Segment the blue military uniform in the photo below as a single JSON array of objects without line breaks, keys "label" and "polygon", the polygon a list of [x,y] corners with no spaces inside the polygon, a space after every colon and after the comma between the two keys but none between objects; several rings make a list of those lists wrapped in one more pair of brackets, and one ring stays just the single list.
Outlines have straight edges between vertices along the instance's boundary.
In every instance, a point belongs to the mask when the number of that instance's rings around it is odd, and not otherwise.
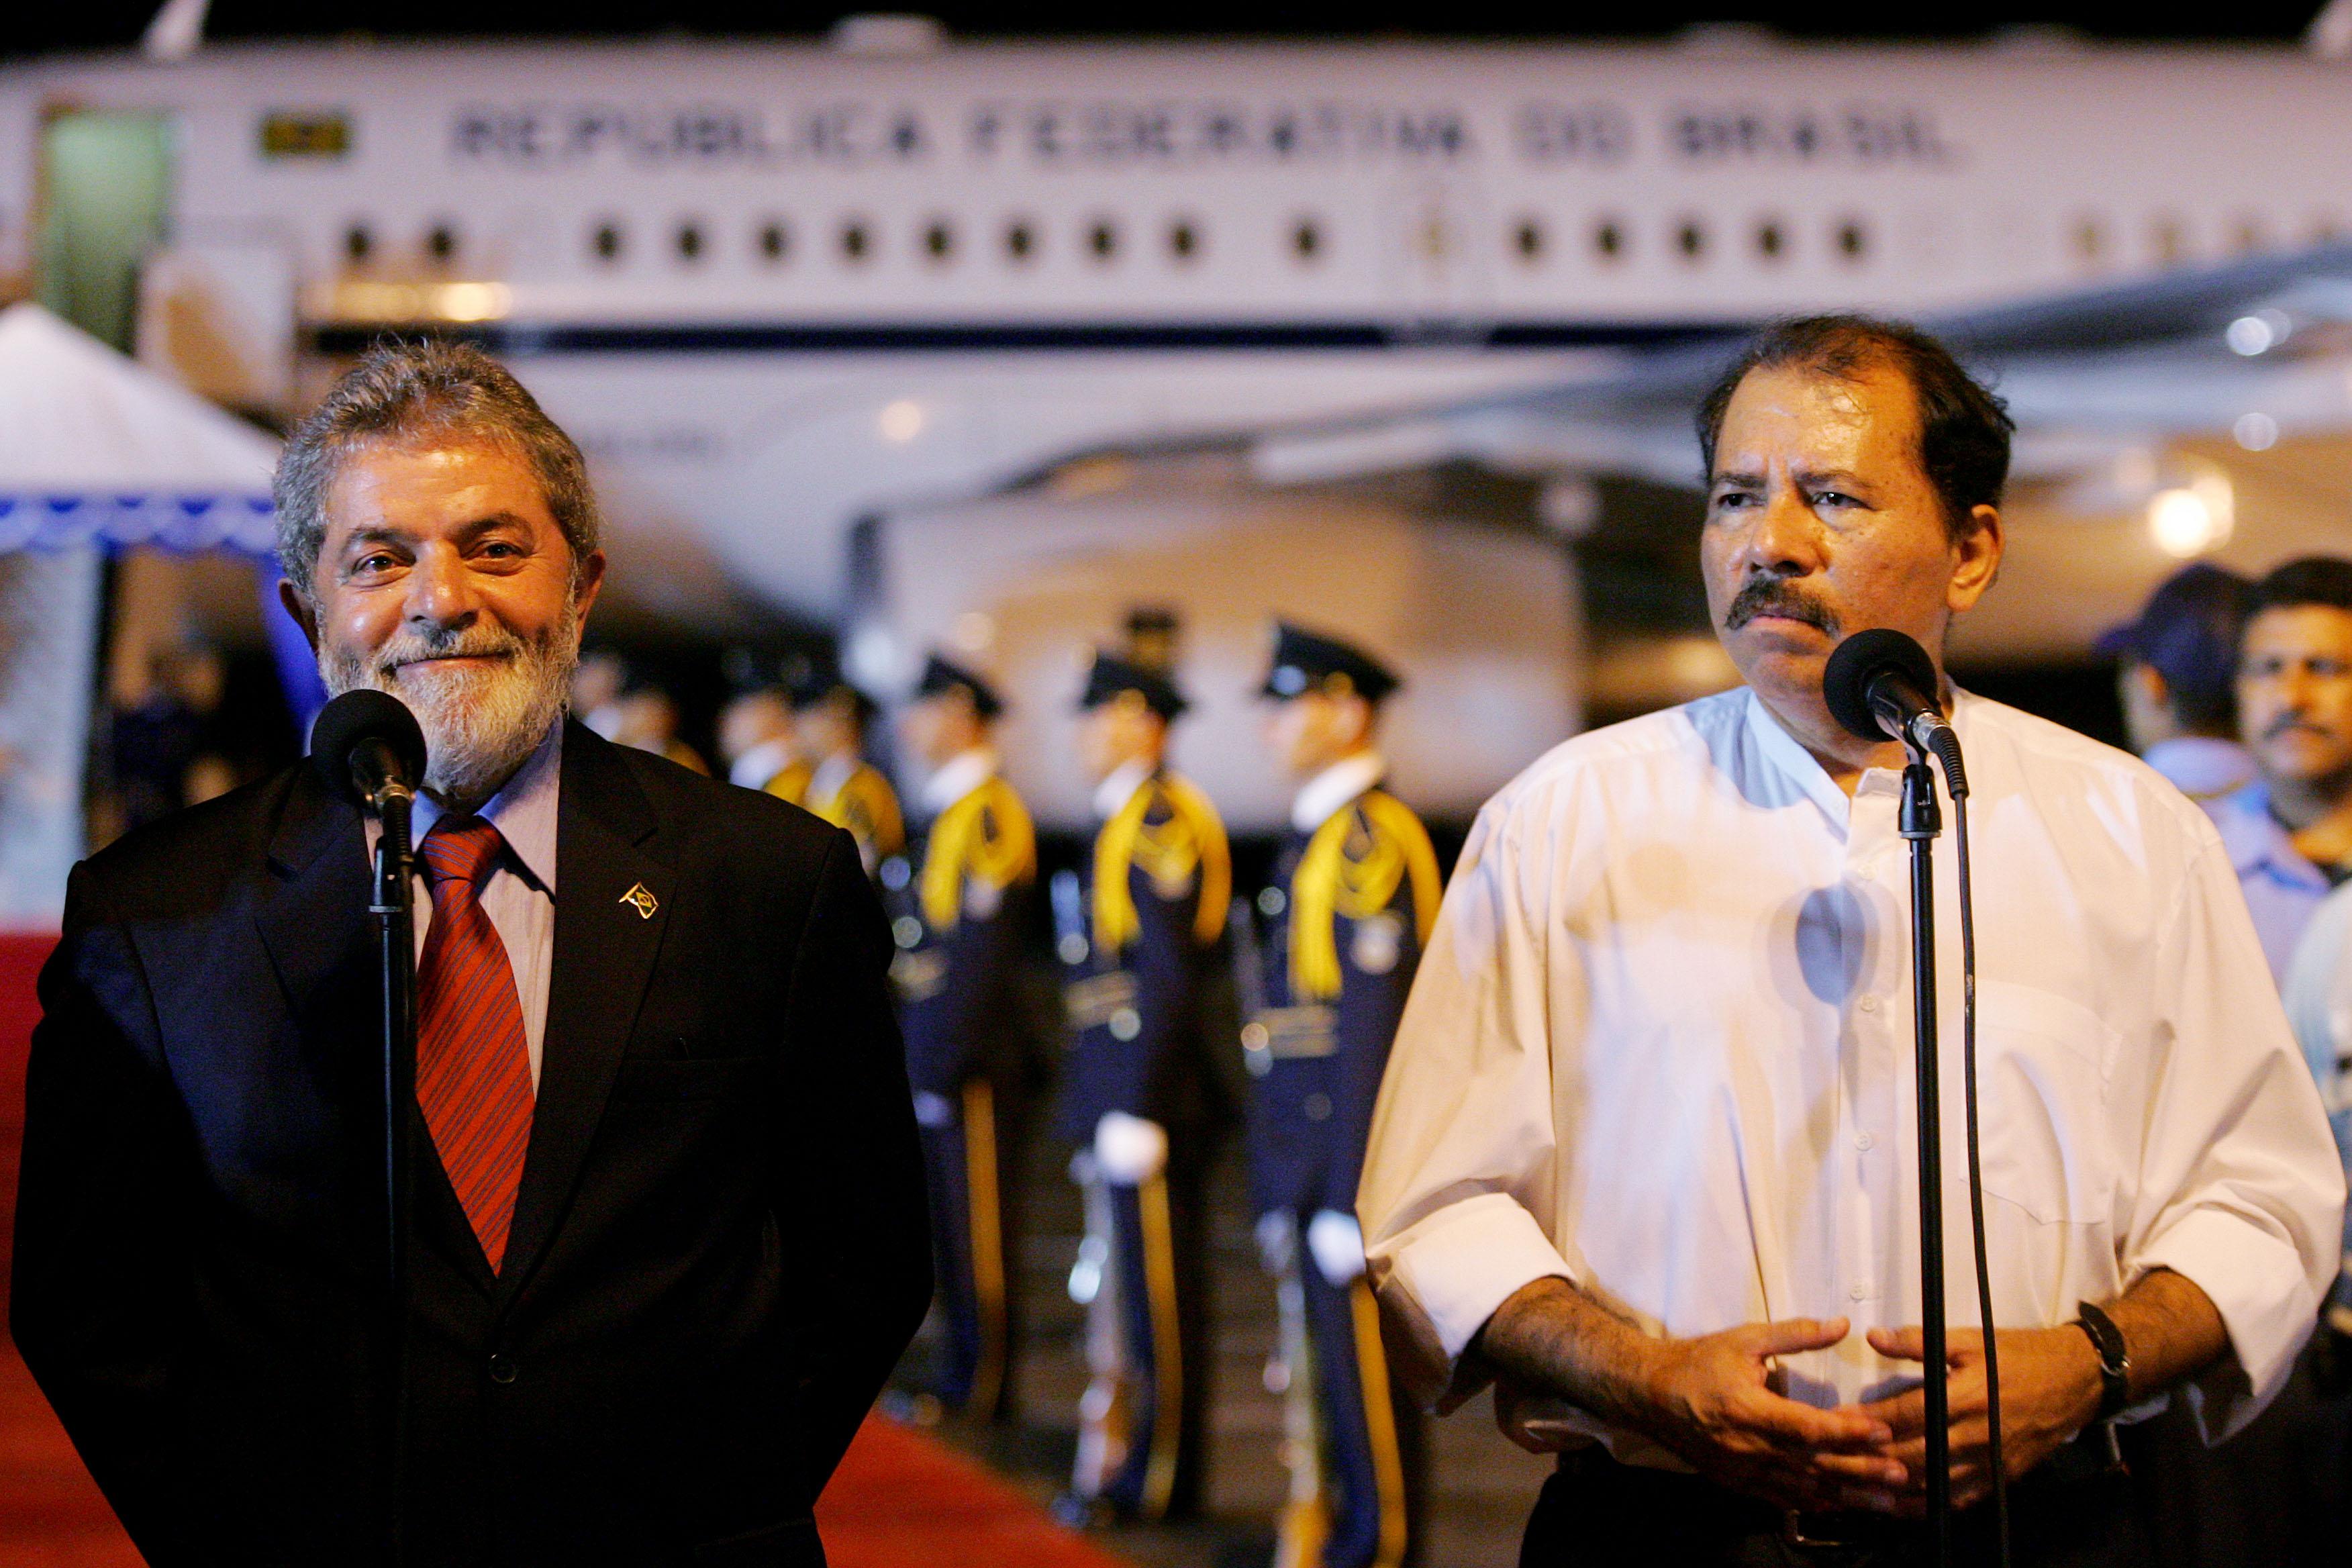
[{"label": "blue military uniform", "polygon": [[[1304,1321],[1307,1365],[1287,1367],[1292,1384],[1310,1379],[1312,1442],[1293,1445],[1320,1474],[1294,1479],[1293,1497],[1314,1501],[1286,1515],[1280,1560],[1338,1568],[1393,1568],[1417,1555],[1424,1460],[1421,1417],[1390,1378],[1353,1213],[1361,1164],[1387,1055],[1441,897],[1439,868],[1427,834],[1412,811],[1377,786],[1383,768],[1369,751],[1339,763],[1307,784],[1278,855],[1274,879],[1259,895],[1253,1010],[1242,1037],[1253,1091],[1249,1121],[1253,1194],[1262,1247]],[[1347,646],[1285,626],[1265,694],[1280,700],[1341,682],[1376,702],[1397,684],[1376,662]]]},{"label": "blue military uniform", "polygon": [[[1166,770],[1139,773],[1106,813],[1083,876],[1057,889],[1056,919],[1071,1033],[1057,1129],[1083,1147],[1075,1167],[1102,1215],[1088,1242],[1102,1248],[1079,1296],[1107,1304],[1118,1347],[1108,1361],[1090,1345],[1097,1376],[1084,1415],[1075,1500],[1127,1517],[1159,1519],[1197,1508],[1208,1388],[1203,1215],[1204,1142],[1220,1107],[1205,1037],[1231,884],[1230,853],[1221,821],[1205,795]],[[1184,704],[1162,676],[1104,655],[1097,660],[1081,706],[1139,700],[1171,720]]]},{"label": "blue military uniform", "polygon": [[[1036,869],[1032,818],[988,751],[957,757],[939,771],[926,794],[935,810],[910,852],[884,860],[880,875],[898,953],[892,966],[932,1205],[936,1282],[945,1333],[932,1391],[948,1406],[992,1421],[1008,1412],[1014,1334],[1006,1240],[1013,1205],[1011,1163],[1025,1051],[1020,1026],[1022,942]],[[1000,702],[984,679],[934,657],[916,694],[919,700],[962,687],[983,719],[994,717]]]}]

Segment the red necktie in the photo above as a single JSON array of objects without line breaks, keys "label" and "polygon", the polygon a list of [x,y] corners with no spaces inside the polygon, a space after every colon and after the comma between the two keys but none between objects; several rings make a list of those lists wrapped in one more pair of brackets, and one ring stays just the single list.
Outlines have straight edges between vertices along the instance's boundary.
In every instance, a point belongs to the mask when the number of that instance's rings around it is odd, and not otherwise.
[{"label": "red necktie", "polygon": [[502,841],[496,828],[477,817],[438,822],[419,846],[418,858],[431,887],[433,913],[418,968],[418,1049],[416,1094],[436,1148],[494,1274],[501,1266],[529,1139],[534,1101],[521,1010],[508,952],[479,900],[480,886],[495,867]]}]

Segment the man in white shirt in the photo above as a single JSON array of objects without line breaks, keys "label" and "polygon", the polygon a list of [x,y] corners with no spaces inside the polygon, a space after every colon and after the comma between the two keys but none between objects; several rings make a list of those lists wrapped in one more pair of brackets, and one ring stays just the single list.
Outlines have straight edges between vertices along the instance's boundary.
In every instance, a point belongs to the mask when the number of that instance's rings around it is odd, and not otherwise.
[{"label": "man in white shirt", "polygon": [[[1358,1203],[1374,1281],[1426,1388],[1454,1402],[1499,1377],[1506,1426],[1530,1445],[1570,1447],[1528,1527],[1526,1563],[1801,1562],[1824,1538],[1892,1563],[1919,1554],[1926,1493],[1906,848],[1895,829],[1900,748],[1851,739],[1825,711],[1822,666],[1844,632],[1891,626],[1937,651],[1999,567],[2009,420],[1938,344],[1907,327],[1832,317],[1774,327],[1727,374],[1699,416],[1711,487],[1701,551],[1711,615],[1746,688],[1576,739],[1541,759],[1481,812],[1419,974],[1385,1078]],[[2228,860],[2204,816],[2137,761],[2020,712],[1946,690],[1973,783],[1985,1205],[2009,1464],[2021,1563],[2131,1562],[2130,1510],[2081,1432],[2182,1384],[2211,1436],[2242,1424],[2284,1375],[2333,1268],[2344,1184],[2309,1077],[2295,1055]],[[1986,1405],[1964,1180],[1947,1183],[1951,1470],[1963,1546],[1984,1541]],[[1938,856],[1945,1104],[1961,1105],[1959,948],[1952,854]],[[1962,1118],[1946,1118],[1945,1171],[1965,1172]]]}]

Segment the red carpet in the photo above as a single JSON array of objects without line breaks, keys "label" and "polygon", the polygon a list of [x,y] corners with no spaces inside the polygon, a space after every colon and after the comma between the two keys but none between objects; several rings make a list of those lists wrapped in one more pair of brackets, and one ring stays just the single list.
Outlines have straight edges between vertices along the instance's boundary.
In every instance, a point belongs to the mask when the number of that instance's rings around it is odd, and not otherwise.
[{"label": "red carpet", "polygon": [[[878,1418],[870,1419],[819,1504],[818,1516],[833,1568],[908,1568],[953,1562],[961,1568],[1118,1568],[1117,1561],[1056,1526],[1013,1489],[941,1444]],[[8,1568],[137,1568],[142,1560],[117,1524],[11,1344],[0,1336],[0,1563]],[[14,1210],[26,1047],[37,1009],[33,983],[50,938],[0,935],[0,1308],[4,1310]]]}]

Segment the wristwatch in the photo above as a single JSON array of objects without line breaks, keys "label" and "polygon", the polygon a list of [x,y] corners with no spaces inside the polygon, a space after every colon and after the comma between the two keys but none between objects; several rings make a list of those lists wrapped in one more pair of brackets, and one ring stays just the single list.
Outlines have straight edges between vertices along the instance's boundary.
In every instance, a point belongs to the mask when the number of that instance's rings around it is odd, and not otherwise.
[{"label": "wristwatch", "polygon": [[2124,1337],[2110,1317],[2100,1308],[2086,1301],[2078,1303],[2078,1318],[2074,1321],[2092,1342],[2100,1362],[2103,1394],[2095,1420],[2111,1422],[2128,1403],[2131,1362]]}]

